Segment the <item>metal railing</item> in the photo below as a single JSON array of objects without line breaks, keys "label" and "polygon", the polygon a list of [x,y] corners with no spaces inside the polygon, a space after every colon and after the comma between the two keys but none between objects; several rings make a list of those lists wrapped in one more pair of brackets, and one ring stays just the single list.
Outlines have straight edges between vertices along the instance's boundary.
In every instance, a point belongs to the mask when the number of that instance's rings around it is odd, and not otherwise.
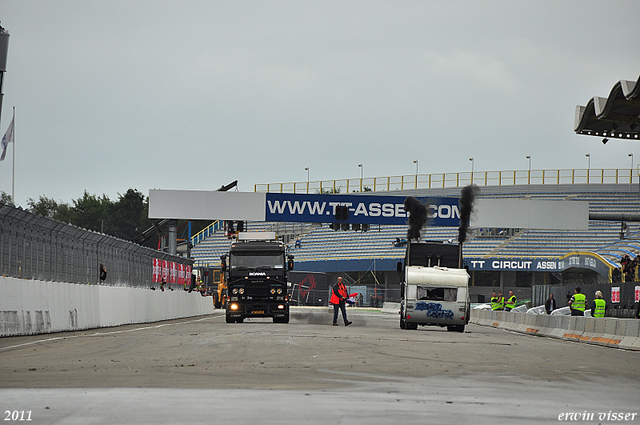
[{"label": "metal railing", "polygon": [[167,260],[179,264],[191,265],[193,261],[185,258],[174,256],[107,235],[84,229],[22,210],[9,205],[0,204],[0,275],[7,277],[86,284],[99,284],[99,264],[104,264],[107,269],[107,278],[103,284],[126,286],[151,286],[153,277],[153,259]]},{"label": "metal railing", "polygon": [[254,192],[283,193],[346,193],[372,191],[376,192],[383,191],[460,187],[475,184],[479,186],[525,185],[592,184],[630,184],[637,183],[640,169],[571,169],[537,170],[485,171],[449,173],[419,174],[399,176],[357,178],[315,181],[259,184],[254,185]]},{"label": "metal railing", "polygon": [[[550,293],[553,293],[558,308],[567,306],[570,298],[574,293],[574,289],[579,286],[582,293],[586,295],[588,302],[587,308],[591,305],[596,291],[600,290],[607,303],[607,309],[630,309],[635,307],[635,289],[639,283],[637,282],[621,282],[611,283],[606,281],[606,279],[601,276],[595,279],[601,281],[597,283],[582,281],[565,282],[557,285],[532,285],[532,306],[544,305]],[[620,292],[619,298],[619,302],[611,303],[611,287],[618,287]]]},{"label": "metal railing", "polygon": [[191,238],[191,242],[194,246],[208,237],[214,233],[222,227],[223,223],[221,220],[217,220],[212,223],[199,232]]}]

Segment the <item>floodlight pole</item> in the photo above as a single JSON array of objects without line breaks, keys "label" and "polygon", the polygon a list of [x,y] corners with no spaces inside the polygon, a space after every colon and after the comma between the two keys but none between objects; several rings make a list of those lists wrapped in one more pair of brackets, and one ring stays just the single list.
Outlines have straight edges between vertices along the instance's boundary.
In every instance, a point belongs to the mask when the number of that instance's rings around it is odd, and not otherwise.
[{"label": "floodlight pole", "polygon": [[584,155],[588,158],[588,162],[587,179],[587,184],[589,183],[590,175],[590,154],[588,153]]},{"label": "floodlight pole", "polygon": [[12,175],[12,200],[15,206],[16,205],[17,205],[15,197],[15,146],[16,144],[15,139],[16,141],[15,134],[15,105],[13,108],[13,115],[12,119],[13,127],[13,132],[12,136],[13,142],[13,148],[12,146],[13,154]]}]

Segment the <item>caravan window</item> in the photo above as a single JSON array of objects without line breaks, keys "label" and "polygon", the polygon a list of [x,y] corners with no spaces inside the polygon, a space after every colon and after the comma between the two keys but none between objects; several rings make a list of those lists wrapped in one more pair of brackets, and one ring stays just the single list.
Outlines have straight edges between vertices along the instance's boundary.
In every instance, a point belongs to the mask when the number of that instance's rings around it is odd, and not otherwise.
[{"label": "caravan window", "polygon": [[421,300],[442,301],[453,302],[457,301],[457,288],[434,288],[419,286],[417,286],[417,299]]}]

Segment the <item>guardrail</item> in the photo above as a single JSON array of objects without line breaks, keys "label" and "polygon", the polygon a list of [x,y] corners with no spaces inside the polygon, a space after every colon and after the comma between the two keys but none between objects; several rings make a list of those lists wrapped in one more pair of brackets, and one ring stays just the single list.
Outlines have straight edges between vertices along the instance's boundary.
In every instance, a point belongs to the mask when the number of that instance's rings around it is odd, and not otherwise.
[{"label": "guardrail", "polygon": [[254,192],[283,193],[341,193],[441,188],[456,187],[463,187],[473,183],[479,186],[523,185],[593,184],[632,184],[638,181],[639,169],[563,169],[539,170],[484,171],[404,175],[400,176],[352,178],[331,180],[258,184],[254,186]]},{"label": "guardrail", "polygon": [[581,317],[554,315],[541,315],[511,312],[483,310],[472,310],[470,322],[475,324],[494,327],[537,336],[545,336],[572,341],[633,350],[640,350],[640,320],[634,319],[604,318]]}]

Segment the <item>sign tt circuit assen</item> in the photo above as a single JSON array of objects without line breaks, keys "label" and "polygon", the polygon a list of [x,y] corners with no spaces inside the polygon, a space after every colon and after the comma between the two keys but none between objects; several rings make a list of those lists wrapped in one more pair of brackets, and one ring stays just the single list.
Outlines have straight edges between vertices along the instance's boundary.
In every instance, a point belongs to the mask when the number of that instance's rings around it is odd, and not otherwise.
[{"label": "sign tt circuit assen", "polygon": [[[404,209],[405,196],[348,195],[312,195],[266,193],[266,221],[312,222],[319,223],[331,223],[336,222],[399,225],[407,224],[409,215]],[[425,205],[429,205],[427,226],[446,226],[457,227],[460,223],[460,212],[457,198],[416,198]],[[335,220],[336,206],[346,206],[348,210],[348,218],[344,220]]]}]

